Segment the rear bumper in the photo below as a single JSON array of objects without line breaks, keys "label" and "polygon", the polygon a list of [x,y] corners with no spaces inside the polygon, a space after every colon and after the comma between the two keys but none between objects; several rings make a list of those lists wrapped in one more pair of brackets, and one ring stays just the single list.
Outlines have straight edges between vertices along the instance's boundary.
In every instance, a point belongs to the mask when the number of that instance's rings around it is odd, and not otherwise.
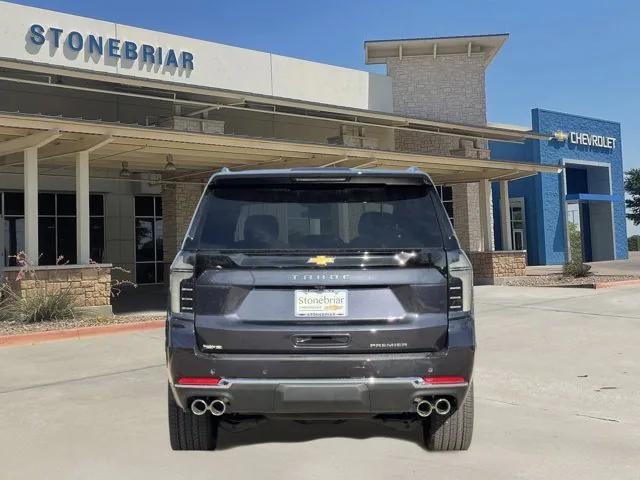
[{"label": "rear bumper", "polygon": [[[448,337],[448,348],[437,352],[368,354],[292,354],[288,355],[266,354],[208,354],[198,350],[192,322],[171,316],[167,323],[167,361],[169,380],[176,402],[185,410],[195,398],[219,398],[227,401],[227,413],[254,414],[374,414],[415,412],[415,398],[448,396],[457,406],[464,400],[472,374],[475,350],[473,318],[470,316],[450,322]],[[218,386],[199,387],[176,385],[181,377],[215,377],[224,379]],[[420,379],[424,376],[459,376],[465,379],[466,383],[442,385],[426,384]]]},{"label": "rear bumper", "polygon": [[223,379],[218,386],[199,387],[176,385],[172,386],[178,401],[186,409],[193,398],[222,399],[227,405],[226,413],[252,414],[305,415],[322,414],[397,414],[415,411],[417,399],[447,396],[456,404],[462,401],[468,389],[468,383],[449,385],[427,385],[419,378],[333,379]]}]

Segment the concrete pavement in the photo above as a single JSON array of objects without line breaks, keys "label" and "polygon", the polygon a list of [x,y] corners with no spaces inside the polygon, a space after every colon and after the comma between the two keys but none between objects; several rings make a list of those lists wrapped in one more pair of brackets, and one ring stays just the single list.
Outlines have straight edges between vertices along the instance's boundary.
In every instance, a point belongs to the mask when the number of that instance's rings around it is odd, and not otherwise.
[{"label": "concrete pavement", "polygon": [[[625,260],[599,261],[587,263],[592,267],[591,272],[596,275],[627,275],[640,276],[640,252],[629,252],[629,258]],[[563,265],[544,265],[540,266],[527,266],[526,271],[526,275],[543,275],[558,274],[562,273]]]},{"label": "concrete pavement", "polygon": [[257,429],[239,433],[221,432],[219,452],[172,452],[168,446],[162,330],[123,334],[0,349],[0,479],[93,479],[182,478],[341,479],[471,478],[476,479],[550,478],[577,479],[640,479],[640,312],[638,305],[640,286],[603,290],[482,287],[475,289],[479,346],[476,373],[476,426],[473,443],[469,452],[437,454],[422,449],[419,432],[400,432],[368,422],[348,422],[338,425],[302,425],[284,421],[263,424]]},{"label": "concrete pavement", "polygon": [[629,258],[626,260],[619,260],[595,262],[590,263],[593,273],[600,275],[640,275],[640,252],[629,252]]}]

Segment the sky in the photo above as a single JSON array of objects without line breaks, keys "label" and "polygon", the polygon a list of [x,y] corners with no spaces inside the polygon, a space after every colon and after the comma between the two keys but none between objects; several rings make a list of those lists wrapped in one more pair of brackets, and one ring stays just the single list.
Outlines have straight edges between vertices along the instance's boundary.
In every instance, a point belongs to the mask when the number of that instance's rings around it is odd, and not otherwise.
[{"label": "sky", "polygon": [[[510,38],[487,71],[487,119],[492,122],[531,125],[530,109],[537,107],[617,121],[622,124],[622,144],[625,169],[640,168],[640,69],[638,42],[638,31],[640,24],[640,2],[629,0],[594,1],[460,0],[439,1],[421,0],[201,0],[110,0],[106,2],[61,0],[21,0],[15,3],[40,7],[197,38],[326,63],[384,73],[380,66],[364,66],[364,40],[500,33],[510,33]],[[640,228],[629,225],[629,233],[640,233]]]}]

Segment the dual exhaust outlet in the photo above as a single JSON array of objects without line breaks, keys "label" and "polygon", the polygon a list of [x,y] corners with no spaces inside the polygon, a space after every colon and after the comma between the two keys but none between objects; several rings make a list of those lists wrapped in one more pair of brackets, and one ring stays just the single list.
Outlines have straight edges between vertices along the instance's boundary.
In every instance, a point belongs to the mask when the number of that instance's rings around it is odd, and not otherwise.
[{"label": "dual exhaust outlet", "polygon": [[446,398],[442,397],[437,399],[432,403],[431,401],[420,398],[416,398],[416,411],[419,416],[425,418],[430,416],[434,412],[440,415],[444,415],[448,414],[451,410],[451,402]]},{"label": "dual exhaust outlet", "polygon": [[208,412],[215,416],[220,416],[224,414],[226,410],[227,406],[224,401],[219,399],[215,399],[209,403],[202,399],[195,399],[191,404],[191,409],[192,413],[198,416],[204,415]]},{"label": "dual exhaust outlet", "polygon": [[[434,412],[440,415],[447,415],[451,410],[451,403],[447,398],[441,397],[432,402],[428,400],[420,398],[416,398],[416,412],[419,416],[424,418],[428,417]],[[198,416],[204,415],[208,412],[215,416],[222,416],[226,411],[227,405],[223,400],[215,399],[208,403],[202,399],[196,399],[191,404],[191,409],[192,413]]]}]

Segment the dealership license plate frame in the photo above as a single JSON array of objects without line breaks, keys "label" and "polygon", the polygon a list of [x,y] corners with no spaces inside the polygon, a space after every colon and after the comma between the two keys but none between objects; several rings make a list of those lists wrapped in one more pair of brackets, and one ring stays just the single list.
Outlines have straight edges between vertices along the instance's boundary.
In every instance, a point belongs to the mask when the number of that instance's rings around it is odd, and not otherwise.
[{"label": "dealership license plate frame", "polygon": [[[298,318],[343,318],[348,316],[348,290],[344,289],[324,289],[320,290],[304,289],[296,289],[294,295],[294,316]],[[332,296],[336,299],[342,299],[342,305],[332,304],[337,306],[331,308],[331,303],[313,308],[313,306],[300,306],[299,298],[306,297],[310,298],[317,297],[329,298]]]}]

